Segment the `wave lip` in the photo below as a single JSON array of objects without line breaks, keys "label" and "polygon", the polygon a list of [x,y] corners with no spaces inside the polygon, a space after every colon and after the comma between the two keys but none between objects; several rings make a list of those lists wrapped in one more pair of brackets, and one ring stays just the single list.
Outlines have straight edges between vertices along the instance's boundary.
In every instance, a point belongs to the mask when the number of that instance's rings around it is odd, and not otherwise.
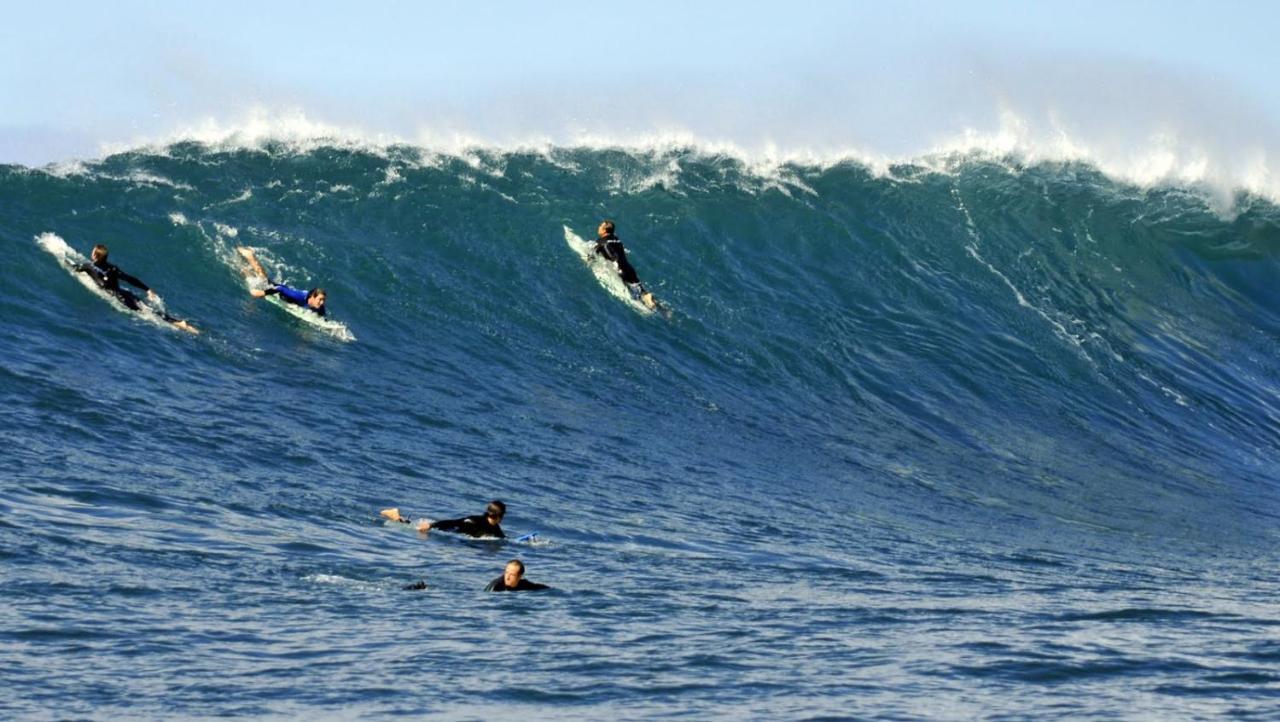
[{"label": "wave lip", "polygon": [[463,130],[445,130],[423,127],[410,134],[391,133],[317,121],[301,111],[277,113],[255,107],[234,122],[208,118],[155,138],[103,144],[104,155],[134,152],[162,154],[176,144],[195,143],[217,151],[283,149],[291,153],[305,153],[325,147],[359,151],[387,158],[400,155],[395,150],[412,149],[425,165],[440,157],[480,160],[476,154],[533,154],[555,159],[559,151],[620,151],[637,155],[668,157],[682,155],[731,158],[759,176],[776,176],[780,168],[790,166],[820,170],[844,164],[862,165],[878,177],[893,176],[895,167],[913,167],[949,174],[968,161],[981,160],[1020,166],[1060,163],[1084,163],[1097,169],[1111,179],[1145,188],[1168,186],[1200,189],[1215,200],[1216,207],[1227,210],[1241,192],[1280,203],[1280,175],[1271,166],[1276,154],[1260,141],[1236,144],[1208,141],[1171,126],[1121,134],[1090,134],[1072,128],[1054,117],[1038,123],[1010,109],[1001,109],[994,129],[968,127],[921,142],[916,152],[889,154],[847,143],[803,145],[783,144],[765,138],[747,141],[701,134],[678,126],[631,132],[580,130],[487,136]]}]

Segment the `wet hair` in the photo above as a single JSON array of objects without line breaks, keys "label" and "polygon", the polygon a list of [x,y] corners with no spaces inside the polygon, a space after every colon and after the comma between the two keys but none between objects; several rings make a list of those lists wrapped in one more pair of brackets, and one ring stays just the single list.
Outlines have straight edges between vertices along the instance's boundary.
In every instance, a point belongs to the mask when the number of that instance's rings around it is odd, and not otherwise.
[{"label": "wet hair", "polygon": [[501,500],[493,500],[488,503],[486,510],[486,516],[496,510],[498,516],[505,516],[506,506]]},{"label": "wet hair", "polygon": [[604,229],[606,233],[613,234],[615,231],[615,225],[613,221],[607,219],[602,221],[601,225]]},{"label": "wet hair", "polygon": [[310,290],[307,297],[308,302],[312,298],[318,295],[325,295],[327,298],[327,292],[321,287],[317,287]]},{"label": "wet hair", "polygon": [[109,251],[107,246],[103,244],[96,244],[92,250],[92,257],[94,261],[99,261],[104,260],[108,257]]},{"label": "wet hair", "polygon": [[506,566],[516,565],[518,568],[522,576],[524,575],[525,569],[523,562],[518,559],[513,559],[507,562]]}]

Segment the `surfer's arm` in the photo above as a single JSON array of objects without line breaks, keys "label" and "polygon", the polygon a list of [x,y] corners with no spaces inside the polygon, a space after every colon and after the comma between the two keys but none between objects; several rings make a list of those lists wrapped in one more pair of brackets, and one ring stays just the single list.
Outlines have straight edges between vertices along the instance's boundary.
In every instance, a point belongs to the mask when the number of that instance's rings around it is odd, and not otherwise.
[{"label": "surfer's arm", "polygon": [[118,276],[120,280],[122,280],[137,288],[146,292],[150,295],[153,294],[152,290],[144,283],[135,277],[120,271]]}]

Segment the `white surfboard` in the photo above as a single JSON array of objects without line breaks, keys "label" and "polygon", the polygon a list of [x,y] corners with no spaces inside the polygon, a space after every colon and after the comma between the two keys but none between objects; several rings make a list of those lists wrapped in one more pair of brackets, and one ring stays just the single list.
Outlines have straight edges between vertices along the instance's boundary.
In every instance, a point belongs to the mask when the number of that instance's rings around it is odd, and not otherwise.
[{"label": "white surfboard", "polygon": [[344,323],[326,317],[284,300],[277,295],[269,295],[265,300],[306,324],[319,330],[339,340],[346,342],[356,341],[355,336]]},{"label": "white surfboard", "polygon": [[665,305],[658,303],[656,308],[647,307],[628,287],[623,281],[615,263],[594,253],[595,244],[578,236],[568,227],[564,225],[564,235],[567,244],[591,270],[601,286],[614,296],[642,315],[651,315],[658,311],[669,317],[670,311]]},{"label": "white surfboard", "polygon": [[199,332],[189,325],[178,325],[165,319],[166,311],[162,300],[157,293],[153,298],[146,295],[139,296],[139,310],[135,311],[126,306],[116,295],[102,288],[86,273],[81,273],[74,269],[89,260],[70,246],[59,235],[49,232],[45,232],[36,237],[37,244],[56,259],[61,267],[65,270],[83,286],[121,312],[140,318],[155,325],[170,329],[180,329],[194,334]]}]

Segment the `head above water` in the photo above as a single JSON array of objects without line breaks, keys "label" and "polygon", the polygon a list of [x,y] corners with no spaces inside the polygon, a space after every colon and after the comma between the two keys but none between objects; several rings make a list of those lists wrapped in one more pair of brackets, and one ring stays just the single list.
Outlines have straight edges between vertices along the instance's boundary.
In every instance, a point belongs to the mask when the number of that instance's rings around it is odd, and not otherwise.
[{"label": "head above water", "polygon": [[518,585],[524,574],[525,568],[522,562],[517,559],[512,559],[507,564],[504,570],[503,579],[504,584],[508,587],[514,587]]},{"label": "head above water", "polygon": [[607,220],[602,221],[598,228],[598,236],[602,238],[608,236],[613,235],[615,231],[615,225],[613,221],[605,219]]},{"label": "head above water", "polygon": [[308,306],[314,309],[318,309],[324,306],[327,296],[326,291],[322,288],[318,287],[310,290],[306,300]]},{"label": "head above water", "polygon": [[109,251],[107,246],[103,244],[98,244],[93,247],[91,254],[91,257],[94,263],[105,261],[108,257]]},{"label": "head above water", "polygon": [[495,524],[499,522],[504,518],[506,507],[503,501],[497,500],[493,500],[488,503],[485,513],[489,520]]}]

